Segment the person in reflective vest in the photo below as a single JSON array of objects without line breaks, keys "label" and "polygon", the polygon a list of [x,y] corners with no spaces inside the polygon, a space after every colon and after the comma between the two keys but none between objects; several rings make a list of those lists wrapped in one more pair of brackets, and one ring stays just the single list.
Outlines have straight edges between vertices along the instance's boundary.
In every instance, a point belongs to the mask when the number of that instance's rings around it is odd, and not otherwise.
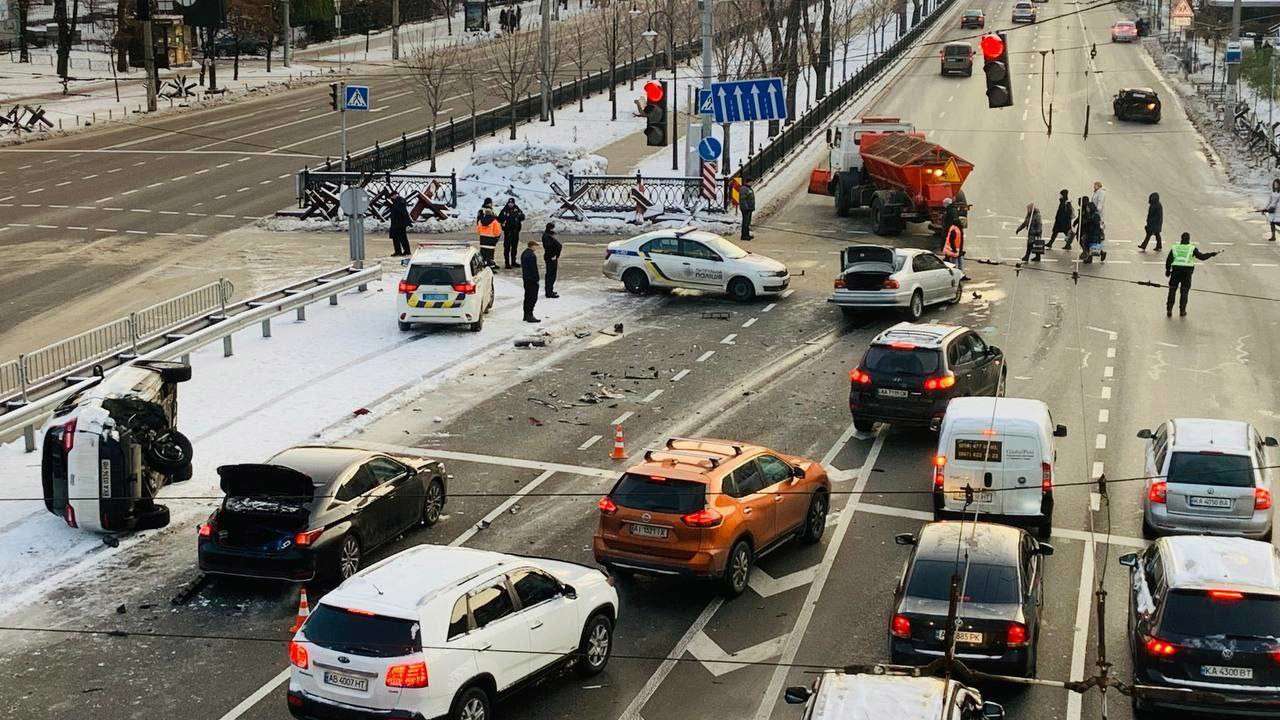
[{"label": "person in reflective vest", "polygon": [[502,235],[502,226],[493,208],[493,202],[491,198],[486,198],[477,214],[476,223],[476,231],[479,237],[482,259],[490,267],[496,271],[497,267],[494,257],[498,242]]},{"label": "person in reflective vest", "polygon": [[967,225],[967,218],[959,217],[956,222],[948,227],[943,248],[943,258],[952,262],[963,271],[964,244],[964,229]]},{"label": "person in reflective vest", "polygon": [[1186,316],[1189,293],[1196,261],[1209,259],[1219,254],[1218,251],[1203,253],[1190,243],[1190,234],[1184,231],[1181,235],[1181,242],[1172,246],[1165,262],[1165,274],[1169,279],[1168,294],[1166,304],[1166,316],[1171,317],[1176,293],[1180,292],[1179,304],[1180,316]]}]

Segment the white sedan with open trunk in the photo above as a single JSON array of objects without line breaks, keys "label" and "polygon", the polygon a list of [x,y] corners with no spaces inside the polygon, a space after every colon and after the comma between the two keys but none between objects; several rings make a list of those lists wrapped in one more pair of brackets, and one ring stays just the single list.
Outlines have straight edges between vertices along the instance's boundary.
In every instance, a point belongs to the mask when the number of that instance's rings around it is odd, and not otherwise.
[{"label": "white sedan with open trunk", "polygon": [[952,304],[959,301],[963,293],[964,273],[927,250],[870,245],[853,245],[841,252],[841,271],[834,281],[834,291],[827,301],[838,306],[848,315],[860,310],[886,308],[902,310],[912,321],[920,318],[927,306],[942,303]]}]

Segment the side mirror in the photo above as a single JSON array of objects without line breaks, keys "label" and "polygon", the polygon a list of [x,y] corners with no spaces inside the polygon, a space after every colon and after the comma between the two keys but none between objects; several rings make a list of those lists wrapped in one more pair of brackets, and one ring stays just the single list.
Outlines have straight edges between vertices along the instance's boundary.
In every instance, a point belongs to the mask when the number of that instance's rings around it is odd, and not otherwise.
[{"label": "side mirror", "polygon": [[917,542],[916,537],[910,533],[896,534],[894,540],[897,545],[908,546],[914,546]]},{"label": "side mirror", "polygon": [[791,466],[792,476],[793,478],[800,479],[804,478],[806,474],[805,468],[799,465]]},{"label": "side mirror", "polygon": [[789,704],[803,704],[807,702],[812,694],[810,690],[803,686],[792,686],[785,689],[784,694],[785,702]]},{"label": "side mirror", "polygon": [[1064,425],[1060,424],[1055,427],[1053,435],[1056,437],[1066,437],[1068,433],[1068,428]]},{"label": "side mirror", "polygon": [[1154,436],[1150,429],[1141,429],[1135,436],[1141,439],[1150,439]]},{"label": "side mirror", "polygon": [[576,589],[570,585],[564,584],[561,587],[561,591],[562,595],[568,599],[572,600],[577,598]]},{"label": "side mirror", "polygon": [[1136,568],[1138,564],[1138,553],[1127,553],[1118,557],[1118,561],[1121,565],[1132,568]]},{"label": "side mirror", "polygon": [[1271,436],[1267,436],[1264,440],[1264,445],[1268,447],[1275,447],[1279,444],[1276,438]]},{"label": "side mirror", "polygon": [[1054,545],[1042,542],[1038,544],[1036,552],[1040,555],[1046,557],[1054,555],[1055,551]]},{"label": "side mirror", "polygon": [[999,347],[990,344],[987,348],[987,355],[993,357],[997,357],[1003,354]]},{"label": "side mirror", "polygon": [[1003,706],[997,703],[988,701],[983,703],[982,710],[982,717],[986,720],[1004,720],[1005,716],[1005,712]]}]

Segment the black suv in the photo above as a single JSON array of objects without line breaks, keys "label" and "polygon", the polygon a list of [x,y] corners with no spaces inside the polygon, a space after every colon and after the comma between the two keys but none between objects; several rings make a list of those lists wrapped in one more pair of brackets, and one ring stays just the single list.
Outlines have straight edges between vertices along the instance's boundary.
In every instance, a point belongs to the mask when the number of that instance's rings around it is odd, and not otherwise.
[{"label": "black suv", "polygon": [[1280,642],[1280,553],[1269,543],[1241,538],[1198,536],[1162,537],[1141,553],[1123,554],[1118,561],[1130,569],[1128,628],[1135,692],[1132,699],[1136,719],[1155,717],[1156,708],[1194,711],[1200,713],[1275,717],[1280,715]]},{"label": "black suv", "polygon": [[1127,88],[1119,91],[1113,101],[1113,108],[1116,118],[1121,121],[1130,120],[1143,120],[1154,124],[1159,123],[1161,116],[1161,105],[1158,95],[1154,90],[1147,88]]},{"label": "black suv", "polygon": [[939,427],[949,399],[959,396],[1002,396],[1007,372],[1001,349],[986,344],[976,332],[966,327],[935,324],[915,324],[902,322],[884,331],[871,343],[858,366],[850,372],[849,404],[855,427],[860,432],[871,432],[876,421],[904,425],[925,426],[935,430]]}]

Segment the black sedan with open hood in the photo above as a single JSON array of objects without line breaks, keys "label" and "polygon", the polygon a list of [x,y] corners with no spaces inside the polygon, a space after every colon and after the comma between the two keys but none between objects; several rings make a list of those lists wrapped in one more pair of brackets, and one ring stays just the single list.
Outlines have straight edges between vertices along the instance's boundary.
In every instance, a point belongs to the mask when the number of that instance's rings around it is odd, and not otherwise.
[{"label": "black sedan with open hood", "polygon": [[446,475],[442,464],[436,461],[353,448],[321,446],[299,446],[282,451],[264,463],[227,465],[218,468],[225,499],[198,531],[199,566],[203,572],[225,575],[303,581],[319,576],[340,582],[359,570],[367,553],[419,524],[430,526],[439,521],[446,499]]}]

